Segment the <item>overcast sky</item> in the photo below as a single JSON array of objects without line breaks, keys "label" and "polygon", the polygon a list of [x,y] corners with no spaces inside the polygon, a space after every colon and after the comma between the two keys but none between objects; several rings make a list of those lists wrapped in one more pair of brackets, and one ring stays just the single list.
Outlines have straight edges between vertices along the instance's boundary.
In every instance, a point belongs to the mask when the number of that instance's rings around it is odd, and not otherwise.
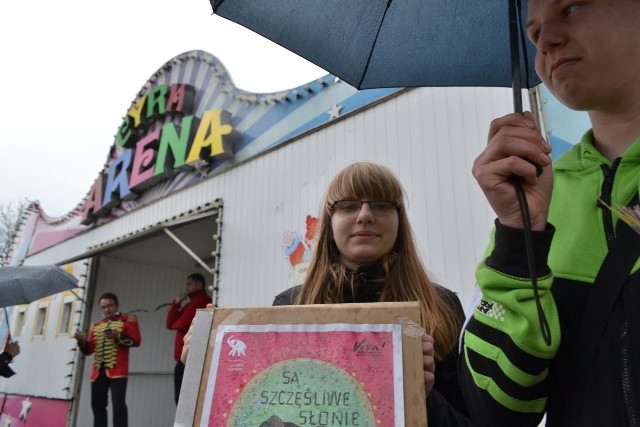
[{"label": "overcast sky", "polygon": [[28,199],[40,201],[46,213],[54,217],[67,213],[83,199],[104,164],[118,126],[137,93],[155,71],[173,57],[189,50],[205,50],[220,59],[238,88],[256,92],[272,92],[295,87],[326,74],[326,72],[248,30],[212,14],[209,0],[114,0],[98,3],[84,0],[32,1],[4,1],[0,3],[0,76],[2,84],[0,95],[0,205]]}]

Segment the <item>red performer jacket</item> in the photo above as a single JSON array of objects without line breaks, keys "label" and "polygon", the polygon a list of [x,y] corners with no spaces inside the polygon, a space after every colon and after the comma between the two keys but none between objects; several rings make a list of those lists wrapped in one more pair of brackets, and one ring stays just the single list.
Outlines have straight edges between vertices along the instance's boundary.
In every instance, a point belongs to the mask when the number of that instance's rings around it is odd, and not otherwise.
[{"label": "red performer jacket", "polygon": [[187,332],[196,313],[196,310],[200,308],[206,308],[206,305],[212,302],[211,298],[207,294],[205,290],[199,290],[188,295],[189,302],[182,307],[175,301],[171,303],[166,320],[166,328],[177,331],[174,343],[174,360],[179,362],[182,350],[184,337]]},{"label": "red performer jacket", "polygon": [[[141,337],[136,316],[130,315],[124,315],[119,313],[110,318],[101,320],[93,324],[91,328],[85,344],[80,346],[82,353],[86,355],[90,355],[95,353],[91,376],[91,382],[95,381],[99,374],[100,368],[104,365],[107,378],[122,378],[128,376],[129,353],[129,348],[139,346],[141,342]],[[119,332],[119,340],[105,339],[104,335],[105,329],[110,329]]]}]

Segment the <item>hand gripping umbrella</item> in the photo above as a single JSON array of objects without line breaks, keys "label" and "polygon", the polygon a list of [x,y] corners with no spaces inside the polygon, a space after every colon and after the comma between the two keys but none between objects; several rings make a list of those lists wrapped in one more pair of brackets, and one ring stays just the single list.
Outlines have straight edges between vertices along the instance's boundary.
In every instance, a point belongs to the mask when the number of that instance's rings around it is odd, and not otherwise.
[{"label": "hand gripping umbrella", "polygon": [[[527,0],[254,0],[210,0],[214,13],[233,21],[263,36],[310,61],[358,89],[390,87],[420,87],[466,86],[513,87],[514,112],[522,112],[522,88],[531,88],[541,83],[534,69],[534,47],[525,37]],[[518,179],[514,179],[525,230],[525,238],[534,294],[538,309],[541,331],[546,343],[550,344],[549,328],[539,301],[528,208],[522,186]],[[537,165],[539,175],[543,170]]]}]

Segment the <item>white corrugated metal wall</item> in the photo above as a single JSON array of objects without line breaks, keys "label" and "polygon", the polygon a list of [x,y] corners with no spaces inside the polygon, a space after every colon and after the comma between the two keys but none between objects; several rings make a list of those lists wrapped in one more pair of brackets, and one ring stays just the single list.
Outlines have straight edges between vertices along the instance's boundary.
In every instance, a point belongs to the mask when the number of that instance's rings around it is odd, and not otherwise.
[{"label": "white corrugated metal wall", "polygon": [[470,299],[474,284],[474,271],[486,244],[494,216],[470,173],[473,160],[484,147],[490,119],[509,112],[511,105],[510,90],[478,88],[421,88],[409,91],[240,166],[210,181],[211,195],[221,194],[225,202],[220,299],[221,306],[249,306],[270,304],[274,295],[294,283],[294,274],[279,248],[284,230],[295,229],[303,232],[305,215],[317,215],[320,197],[329,181],[338,170],[353,161],[370,160],[384,163],[396,172],[408,192],[408,211],[423,258],[436,280],[459,293],[464,305]]},{"label": "white corrugated metal wall", "polygon": [[[467,304],[474,287],[474,271],[486,244],[494,216],[470,173],[473,160],[484,147],[489,124],[493,118],[511,112],[511,90],[480,88],[420,88],[410,90],[256,158],[150,204],[113,221],[28,258],[26,264],[59,262],[84,251],[89,247],[141,229],[220,198],[224,204],[219,291],[219,306],[269,306],[275,295],[294,283],[294,272],[282,251],[282,236],[285,231],[296,230],[304,234],[305,215],[317,215],[319,201],[330,179],[345,165],[362,160],[380,161],[396,172],[408,192],[408,210],[418,245],[426,265],[435,280],[459,293],[463,306]],[[132,350],[132,371],[145,372],[167,371],[162,375],[131,375],[128,396],[132,425],[170,425],[172,406],[170,369],[173,365],[170,355],[172,334],[164,329],[163,315],[140,314],[143,339],[142,348]],[[99,263],[96,294],[101,293],[106,283],[120,296],[124,311],[139,307],[150,307],[158,301],[171,299],[184,281],[185,271],[166,272],[158,266],[144,266],[106,258]],[[77,426],[88,425],[90,413],[87,395],[83,392]],[[86,371],[83,391],[89,391]]]},{"label": "white corrugated metal wall", "polygon": [[[316,213],[318,200],[328,181],[339,168],[352,161],[368,159],[385,163],[397,172],[409,193],[409,208],[419,245],[428,255],[427,264],[445,285],[460,290],[469,279],[469,274],[459,275],[461,259],[467,258],[458,251],[469,249],[475,252],[486,240],[487,219],[493,216],[484,209],[486,205],[470,174],[471,161],[483,147],[488,124],[492,117],[508,112],[510,107],[510,91],[501,89],[455,88],[442,89],[422,88],[410,91],[231,170],[152,204],[91,232],[32,257],[29,261],[34,263],[50,254],[57,258],[84,250],[88,245],[136,230],[219,197],[224,199],[226,212],[223,229],[223,254],[232,256],[223,257],[221,275],[221,304],[243,304],[244,296],[234,294],[238,281],[268,280],[269,289],[252,293],[248,302],[257,304],[269,301],[274,290],[282,288],[293,279],[277,247],[284,229],[301,229],[306,213]],[[253,270],[241,264],[249,262],[260,266],[253,277],[243,277]],[[276,285],[283,277],[287,283]],[[225,277],[233,283],[225,284]]]}]

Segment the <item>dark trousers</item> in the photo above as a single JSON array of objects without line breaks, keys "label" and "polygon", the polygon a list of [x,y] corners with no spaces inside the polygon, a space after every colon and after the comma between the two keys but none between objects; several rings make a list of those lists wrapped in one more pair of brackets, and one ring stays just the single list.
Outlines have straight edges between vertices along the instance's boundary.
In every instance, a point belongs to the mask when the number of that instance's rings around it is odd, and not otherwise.
[{"label": "dark trousers", "polygon": [[125,400],[127,383],[127,378],[120,378],[112,379],[108,378],[102,369],[98,377],[91,385],[91,404],[94,416],[94,427],[108,427],[107,407],[108,401],[108,391],[111,390],[111,397],[113,409],[113,427],[128,427],[128,411]]},{"label": "dark trousers", "polygon": [[178,403],[182,381],[183,380],[185,365],[181,361],[177,361],[174,370],[174,393],[176,406]]}]

